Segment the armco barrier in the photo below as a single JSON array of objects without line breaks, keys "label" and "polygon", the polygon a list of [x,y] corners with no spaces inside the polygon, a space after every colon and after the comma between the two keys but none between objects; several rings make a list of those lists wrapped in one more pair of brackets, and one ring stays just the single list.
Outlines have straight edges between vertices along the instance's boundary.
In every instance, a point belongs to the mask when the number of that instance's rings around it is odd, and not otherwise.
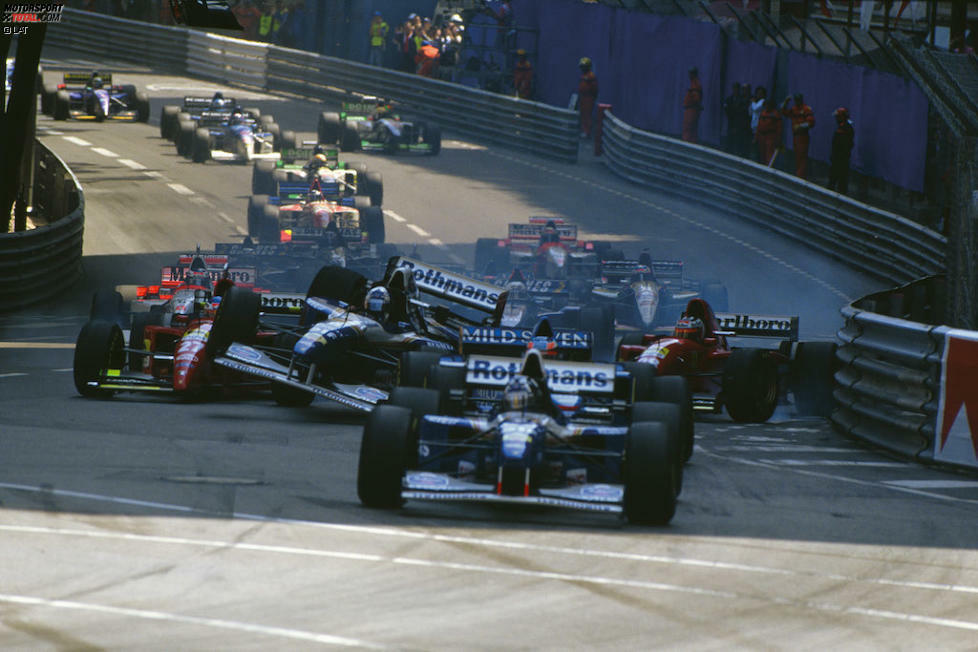
[{"label": "armco barrier", "polygon": [[[935,428],[939,401],[943,350],[948,327],[910,321],[900,317],[908,314],[940,315],[943,302],[943,283],[941,277],[928,277],[899,288],[865,297],[841,309],[846,324],[837,332],[839,369],[835,375],[837,387],[834,393],[838,406],[831,418],[836,427],[843,432],[869,441],[900,454],[921,459],[932,459]],[[898,316],[877,313],[872,310],[886,311]]]},{"label": "armco barrier", "polygon": [[253,88],[267,89],[267,63],[268,45],[200,32],[191,32],[187,39],[186,68],[187,74]]},{"label": "armco barrier", "polygon": [[610,113],[606,113],[604,124],[604,152],[607,165],[617,174],[635,182],[723,210],[824,252],[845,264],[889,282],[902,283],[944,270],[946,239],[939,234],[902,217],[878,209],[764,166],[708,148],[642,131],[629,126]]},{"label": "armco barrier", "polygon": [[61,159],[38,141],[34,147],[37,166],[35,172],[34,211],[44,217],[48,224],[28,231],[0,235],[0,312],[7,312],[50,298],[64,290],[64,280],[76,278],[81,266],[84,223],[84,199],[81,187],[74,175]]}]

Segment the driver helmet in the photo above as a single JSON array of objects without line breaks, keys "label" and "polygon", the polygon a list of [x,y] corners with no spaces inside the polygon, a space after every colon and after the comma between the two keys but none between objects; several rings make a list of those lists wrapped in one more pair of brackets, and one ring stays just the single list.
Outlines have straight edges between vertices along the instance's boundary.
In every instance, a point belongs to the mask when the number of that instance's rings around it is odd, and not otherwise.
[{"label": "driver helmet", "polygon": [[553,220],[549,220],[545,226],[541,238],[541,243],[550,243],[559,242],[559,235],[556,224]]},{"label": "driver helmet", "polygon": [[242,123],[244,119],[244,116],[240,109],[236,108],[232,113],[230,117],[229,123],[232,125],[237,125]]},{"label": "driver helmet", "polygon": [[327,157],[322,153],[318,153],[313,156],[313,161],[315,165],[320,166],[324,166],[328,164]]},{"label": "driver helmet", "polygon": [[93,77],[91,85],[93,89],[101,89],[104,87],[104,83],[101,77]]},{"label": "driver helmet", "polygon": [[378,117],[384,117],[389,115],[393,112],[393,108],[391,104],[383,100],[378,100],[376,108],[376,113]]},{"label": "driver helmet", "polygon": [[211,318],[215,316],[222,299],[221,295],[217,295],[211,297],[209,302],[204,311],[205,316]]},{"label": "driver helmet", "polygon": [[589,70],[592,65],[592,60],[588,57],[582,57],[579,61],[579,67],[583,70]]},{"label": "driver helmet", "polygon": [[674,334],[675,338],[692,340],[701,343],[703,342],[705,329],[703,321],[696,317],[683,316],[678,321],[675,328]]},{"label": "driver helmet", "polygon": [[503,392],[503,410],[508,411],[518,411],[537,410],[541,409],[543,402],[543,393],[537,381],[524,375],[516,375],[507,384]]},{"label": "driver helmet", "polygon": [[324,201],[324,196],[322,192],[318,189],[312,189],[309,194],[309,201],[314,202]]},{"label": "driver helmet", "polygon": [[217,91],[212,98],[211,103],[211,108],[222,108],[226,105],[226,101],[221,91]]},{"label": "driver helmet", "polygon": [[366,295],[364,302],[364,309],[371,317],[378,321],[385,321],[389,313],[391,300],[390,294],[386,288],[382,286],[377,286],[369,290]]},{"label": "driver helmet", "polygon": [[520,281],[514,281],[509,283],[505,286],[505,290],[508,291],[508,299],[511,301],[525,301],[529,299],[529,293],[526,284]]}]

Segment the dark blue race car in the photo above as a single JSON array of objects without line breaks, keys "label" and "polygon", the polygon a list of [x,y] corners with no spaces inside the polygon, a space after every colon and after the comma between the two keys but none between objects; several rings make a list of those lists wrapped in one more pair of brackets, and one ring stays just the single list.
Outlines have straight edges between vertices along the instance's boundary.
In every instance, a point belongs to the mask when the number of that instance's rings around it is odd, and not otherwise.
[{"label": "dark blue race car", "polygon": [[112,74],[93,73],[65,73],[61,84],[54,86],[44,85],[42,93],[42,112],[51,115],[56,120],[66,120],[70,118],[101,122],[107,119],[148,122],[150,108],[148,96],[131,84],[119,85],[112,85]]}]

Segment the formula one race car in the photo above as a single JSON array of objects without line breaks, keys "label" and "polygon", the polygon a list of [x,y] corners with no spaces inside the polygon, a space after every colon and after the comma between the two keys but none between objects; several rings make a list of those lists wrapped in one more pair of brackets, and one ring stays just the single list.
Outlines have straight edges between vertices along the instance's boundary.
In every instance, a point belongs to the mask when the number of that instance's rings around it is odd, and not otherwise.
[{"label": "formula one race car", "polygon": [[195,162],[201,163],[211,159],[228,161],[249,162],[257,160],[277,160],[280,156],[278,151],[285,137],[271,116],[261,116],[257,119],[237,108],[228,113],[203,111],[195,120],[178,122],[177,152]]},{"label": "formula one race car", "polygon": [[326,246],[339,246],[345,244],[377,244],[385,241],[384,215],[380,208],[372,206],[368,197],[357,196],[329,199],[319,189],[318,182],[311,188],[304,184],[279,184],[279,196],[253,195],[249,201],[248,214],[248,234],[266,244],[277,242],[318,242]]},{"label": "formula one race car", "polygon": [[[796,409],[799,414],[828,415],[832,408],[832,393],[835,364],[835,344],[830,342],[798,342],[798,317],[716,313],[705,300],[691,299],[671,335],[655,335],[632,332],[622,337],[617,359],[651,367],[658,376],[683,376],[689,380],[695,409],[718,414],[722,408],[737,422],[764,422],[770,419],[790,380]],[[729,345],[728,338],[739,337],[760,342],[775,342],[775,347],[739,348]]]},{"label": "formula one race car", "polygon": [[[423,349],[449,352],[455,347],[449,332],[429,328],[423,305],[418,302],[412,275],[399,269],[369,290],[365,277],[345,268],[326,266],[313,279],[303,305],[299,327],[286,329],[267,323],[260,308],[260,296],[233,287],[222,302],[207,345],[219,364],[242,373],[272,381],[274,399],[284,405],[308,405],[317,394],[355,409],[368,411],[385,398],[395,382],[399,359],[406,351]],[[287,346],[266,346],[255,340],[257,332],[276,329]]]},{"label": "formula one race car", "polygon": [[397,386],[388,401],[369,416],[361,443],[357,485],[359,500],[370,508],[399,508],[406,500],[467,501],[538,505],[619,514],[636,524],[666,525],[674,515],[682,470],[678,404],[654,400],[654,392],[643,392],[636,377],[619,365],[545,360],[539,350],[529,350],[522,359],[479,355],[443,357],[430,369],[427,388]]},{"label": "formula one race car", "polygon": [[510,223],[506,239],[480,238],[476,241],[475,273],[486,277],[507,276],[516,268],[529,277],[545,279],[594,279],[601,260],[615,260],[623,258],[622,252],[611,247],[609,243],[578,240],[578,227],[557,217],[531,217],[527,223]]},{"label": "formula one race car", "polygon": [[278,184],[295,184],[304,181],[309,187],[314,180],[318,180],[320,188],[327,197],[360,195],[370,197],[372,206],[381,206],[383,199],[383,181],[380,173],[367,170],[364,164],[350,164],[338,160],[338,151],[335,147],[327,148],[317,145],[313,147],[284,148],[278,161],[259,160],[253,165],[252,190],[254,194],[278,195]]},{"label": "formula one race car", "polygon": [[83,120],[88,119],[101,122],[107,119],[147,122],[149,117],[149,98],[145,93],[136,90],[135,85],[112,85],[112,75],[108,73],[91,72],[93,73],[65,73],[61,84],[54,86],[45,84],[42,93],[41,108],[43,113],[50,114],[56,120],[66,120],[72,118]]},{"label": "formula one race car", "polygon": [[[128,346],[122,329],[131,321],[122,308],[122,296],[117,292],[99,292],[94,297],[90,319],[83,327],[77,339],[74,357],[74,381],[77,391],[84,397],[105,397],[119,391],[145,391],[191,393],[214,387],[242,386],[246,387],[263,385],[211,365],[205,346],[213,323],[213,316],[222,296],[235,284],[226,273],[215,285],[203,257],[195,256],[188,267],[164,268],[164,278],[169,273],[174,280],[163,286],[142,287],[134,307],[140,309],[132,314]],[[271,335],[259,334],[258,340],[268,339]]]},{"label": "formula one race car", "polygon": [[340,112],[324,112],[320,115],[317,130],[319,143],[338,143],[343,151],[373,151],[394,154],[401,152],[411,152],[437,155],[441,148],[441,131],[439,127],[424,121],[409,121],[394,113],[389,102],[365,96],[359,102],[344,102]]}]

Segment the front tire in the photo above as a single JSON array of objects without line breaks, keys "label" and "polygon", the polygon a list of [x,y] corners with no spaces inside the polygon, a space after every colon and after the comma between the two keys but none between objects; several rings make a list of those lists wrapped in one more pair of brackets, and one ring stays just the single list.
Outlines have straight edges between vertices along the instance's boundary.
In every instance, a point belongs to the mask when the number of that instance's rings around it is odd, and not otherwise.
[{"label": "front tire", "polygon": [[224,350],[234,341],[247,342],[252,340],[258,328],[260,301],[259,295],[245,288],[232,286],[225,293],[215,315],[213,324],[206,345],[206,351],[211,359]]},{"label": "front tire", "polygon": [[351,269],[331,265],[322,267],[314,278],[308,289],[307,297],[317,297],[335,301],[341,301],[352,306],[361,306],[367,290],[367,278]]},{"label": "front tire", "polygon": [[669,523],[675,514],[677,497],[676,492],[676,482],[673,476],[675,466],[671,457],[671,449],[668,430],[664,424],[653,422],[632,423],[627,436],[623,472],[625,489],[624,512],[630,523],[661,526]]},{"label": "front tire", "polygon": [[319,118],[317,132],[319,143],[331,145],[335,145],[339,142],[342,126],[341,119],[339,113],[333,112],[322,112]]},{"label": "front tire", "polygon": [[735,349],[726,363],[723,374],[722,387],[723,402],[732,419],[738,422],[763,423],[767,421],[775,410],[778,397],[778,375],[776,362],[762,349]]},{"label": "front tire", "polygon": [[107,321],[97,320],[86,322],[79,334],[74,352],[73,369],[73,378],[75,387],[79,394],[87,398],[106,397],[113,395],[113,391],[92,387],[88,383],[97,381],[109,370],[121,370],[125,363],[124,340],[122,331],[117,324]]},{"label": "front tire", "polygon": [[402,505],[401,486],[409,453],[413,418],[411,410],[393,405],[380,405],[369,416],[363,432],[358,466],[357,489],[358,496],[365,507],[381,509],[396,509]]},{"label": "front tire", "polygon": [[368,235],[368,242],[371,244],[379,244],[385,242],[386,232],[383,213],[380,207],[372,206],[360,211],[361,230],[365,230]]}]

